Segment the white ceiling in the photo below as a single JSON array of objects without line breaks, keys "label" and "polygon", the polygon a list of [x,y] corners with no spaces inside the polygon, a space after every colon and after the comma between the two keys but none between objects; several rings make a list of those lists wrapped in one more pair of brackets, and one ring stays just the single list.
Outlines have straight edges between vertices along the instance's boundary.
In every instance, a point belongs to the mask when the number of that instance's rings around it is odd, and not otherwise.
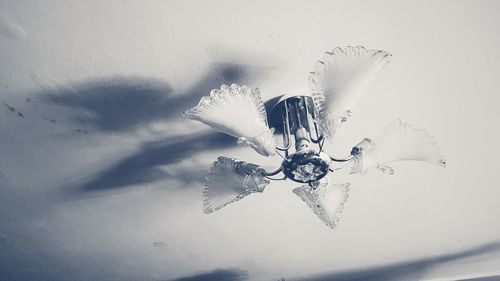
[{"label": "white ceiling", "polygon": [[[0,1],[0,277],[4,280],[175,280],[277,280],[281,278],[303,280],[364,280],[368,276],[382,280],[412,280],[499,270],[500,250],[500,211],[497,167],[500,111],[497,86],[500,42],[498,34],[500,2],[496,1],[26,1]],[[374,173],[362,176],[337,175],[334,182],[351,182],[352,192],[339,228],[333,231],[323,225],[291,191],[294,183],[274,183],[262,194],[253,195],[210,216],[201,212],[201,180],[207,167],[219,155],[232,156],[273,167],[280,159],[266,159],[245,148],[233,147],[233,140],[211,135],[202,125],[182,119],[182,111],[196,104],[199,98],[221,84],[237,82],[260,88],[265,100],[287,92],[307,91],[307,75],[324,51],[344,45],[358,45],[390,51],[394,58],[356,109],[343,138],[331,151],[341,156],[362,138],[368,137],[396,118],[421,125],[436,137],[449,166],[445,169],[420,163],[397,163],[395,176]]]}]

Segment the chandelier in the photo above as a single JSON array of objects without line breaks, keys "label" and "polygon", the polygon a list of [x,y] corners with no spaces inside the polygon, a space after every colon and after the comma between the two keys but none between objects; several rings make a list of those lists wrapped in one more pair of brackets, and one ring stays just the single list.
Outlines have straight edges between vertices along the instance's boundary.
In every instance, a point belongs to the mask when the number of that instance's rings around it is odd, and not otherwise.
[{"label": "chandelier", "polygon": [[[350,174],[365,174],[372,171],[380,171],[393,175],[394,171],[389,165],[392,161],[415,160],[428,162],[445,167],[446,163],[433,137],[420,127],[403,123],[399,120],[392,122],[375,138],[365,138],[351,149],[349,157],[337,158],[324,149],[326,142],[334,144],[341,134],[343,127],[349,120],[357,100],[362,96],[381,70],[390,62],[391,55],[384,51],[349,46],[344,48],[338,47],[325,54],[323,59],[318,62],[316,71],[310,73],[310,92],[296,95],[283,95],[268,113],[265,108],[258,89],[233,84],[229,86],[225,85],[211,91],[209,95],[202,98],[197,106],[184,112],[185,117],[208,125],[218,131],[237,138],[237,143],[251,148],[261,155],[270,157],[278,155],[282,157],[281,165],[274,170],[266,170],[259,165],[232,158],[220,156],[208,171],[203,189],[203,212],[211,213],[250,194],[263,191],[272,180],[290,180],[301,185],[293,190],[326,225],[332,228],[336,228],[349,193],[349,184],[333,184],[327,176],[338,169],[350,168]],[[279,143],[274,135],[281,136]],[[344,164],[336,167],[335,162]],[[280,173],[282,178],[276,178]]]}]

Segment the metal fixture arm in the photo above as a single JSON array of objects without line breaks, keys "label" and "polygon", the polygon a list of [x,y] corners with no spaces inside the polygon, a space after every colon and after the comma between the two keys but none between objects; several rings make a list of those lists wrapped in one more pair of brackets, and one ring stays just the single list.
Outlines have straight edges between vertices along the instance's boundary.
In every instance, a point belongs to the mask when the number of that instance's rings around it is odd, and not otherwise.
[{"label": "metal fixture arm", "polygon": [[288,118],[289,111],[288,110],[287,102],[285,100],[284,104],[285,112],[284,111],[283,126],[283,141],[284,147],[282,147],[278,145],[276,145],[276,149],[287,152],[290,147],[291,147],[290,136],[290,126]]},{"label": "metal fixture arm", "polygon": [[278,169],[270,172],[265,171],[264,174],[264,176],[273,176],[279,174],[282,170],[280,166]]},{"label": "metal fixture arm", "polygon": [[350,161],[354,158],[352,155],[344,159],[339,159],[333,158],[331,155],[330,158],[331,160],[337,162],[346,162]]},{"label": "metal fixture arm", "polygon": [[[311,116],[313,119],[313,120],[311,123],[310,119],[310,116],[308,106],[307,100],[308,99],[304,98],[305,110],[307,120],[309,129],[309,135],[312,142],[317,144],[321,142],[323,138],[323,136],[318,134],[318,131],[316,122],[314,122],[315,114],[313,117],[314,111],[311,115]],[[312,128],[314,128],[315,132],[315,133],[318,138],[316,140],[312,135]],[[311,126],[311,124],[312,122],[313,126]]]},{"label": "metal fixture arm", "polygon": [[280,179],[274,178],[272,178],[270,177],[278,174],[283,171],[282,170],[281,167],[277,169],[277,170],[269,172],[265,171],[263,175],[264,175],[264,177],[270,180],[276,180],[274,181],[281,180],[286,180],[286,175],[283,176],[283,178],[278,178]]}]

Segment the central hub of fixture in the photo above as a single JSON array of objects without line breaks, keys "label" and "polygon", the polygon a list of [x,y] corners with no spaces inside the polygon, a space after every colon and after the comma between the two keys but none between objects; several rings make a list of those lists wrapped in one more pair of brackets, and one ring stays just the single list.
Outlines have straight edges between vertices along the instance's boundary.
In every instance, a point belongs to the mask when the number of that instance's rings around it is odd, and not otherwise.
[{"label": "central hub of fixture", "polygon": [[317,127],[314,121],[316,114],[312,98],[305,95],[284,95],[277,103],[272,110],[270,117],[271,126],[275,127],[277,131],[283,133],[283,146],[277,146],[277,149],[283,151],[285,160],[282,162],[281,169],[287,178],[297,182],[311,184],[318,181],[327,175],[330,169],[331,158],[326,153],[322,152],[323,138],[319,135]]},{"label": "central hub of fixture", "polygon": [[319,180],[326,176],[329,171],[329,166],[331,161],[328,155],[322,152],[317,152],[313,150],[302,150],[304,151],[299,151],[291,155],[289,159],[282,162],[282,170],[285,175],[290,179],[297,182],[306,183],[311,183]]}]

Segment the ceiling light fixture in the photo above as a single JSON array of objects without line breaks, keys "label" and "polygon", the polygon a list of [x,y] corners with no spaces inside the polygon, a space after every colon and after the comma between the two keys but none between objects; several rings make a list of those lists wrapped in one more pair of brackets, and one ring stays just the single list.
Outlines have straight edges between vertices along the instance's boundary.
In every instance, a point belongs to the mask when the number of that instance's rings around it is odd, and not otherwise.
[{"label": "ceiling light fixture", "polygon": [[[248,146],[260,154],[266,156],[280,155],[284,158],[280,167],[273,171],[267,171],[258,165],[232,158],[220,157],[214,163],[207,174],[203,192],[204,213],[211,213],[254,192],[263,192],[266,185],[272,180],[289,179],[302,185],[293,190],[324,223],[332,228],[336,228],[349,193],[349,184],[331,184],[327,175],[337,169],[351,166],[351,173],[366,173],[375,169],[392,175],[394,171],[388,164],[393,161],[410,160],[427,161],[444,167],[446,163],[434,139],[418,126],[405,124],[398,120],[392,123],[377,137],[373,139],[366,138],[352,148],[349,157],[339,159],[324,151],[325,142],[333,143],[339,136],[344,126],[351,116],[355,104],[380,71],[389,63],[391,55],[384,51],[367,49],[361,46],[353,47],[349,46],[344,48],[338,47],[327,53],[319,63],[316,71],[310,74],[310,93],[298,95],[285,95],[275,104],[268,116],[258,90],[235,84],[212,90],[209,96],[203,97],[197,106],[184,112],[185,117],[205,123],[220,132],[236,137],[238,144]],[[274,137],[275,129],[282,137],[282,143],[278,144]],[[346,164],[339,168],[334,167],[335,161]],[[283,177],[279,179],[272,177],[282,173]]]}]

